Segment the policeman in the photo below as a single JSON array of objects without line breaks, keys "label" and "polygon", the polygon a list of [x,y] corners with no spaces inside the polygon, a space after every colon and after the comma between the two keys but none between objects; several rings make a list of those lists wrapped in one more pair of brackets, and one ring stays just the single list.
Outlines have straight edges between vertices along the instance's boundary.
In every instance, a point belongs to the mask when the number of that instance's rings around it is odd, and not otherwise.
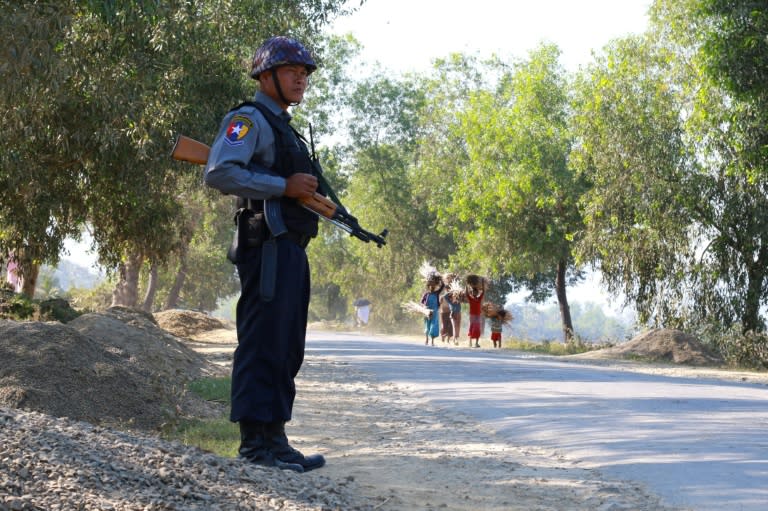
[{"label": "policeman", "polygon": [[311,197],[318,187],[307,147],[289,124],[288,108],[301,102],[311,73],[317,68],[312,56],[302,44],[292,38],[279,36],[268,39],[255,52],[250,75],[260,83],[254,101],[241,104],[226,115],[211,149],[205,172],[205,184],[238,198],[237,233],[228,257],[236,264],[241,284],[241,294],[236,311],[238,342],[233,361],[230,421],[239,423],[241,435],[239,456],[255,464],[303,472],[322,467],[326,460],[319,454],[306,456],[289,445],[284,424],[290,420],[296,391],[294,380],[303,362],[310,287],[310,273],[305,249],[310,239],[317,234],[318,216],[301,207],[297,199]]}]

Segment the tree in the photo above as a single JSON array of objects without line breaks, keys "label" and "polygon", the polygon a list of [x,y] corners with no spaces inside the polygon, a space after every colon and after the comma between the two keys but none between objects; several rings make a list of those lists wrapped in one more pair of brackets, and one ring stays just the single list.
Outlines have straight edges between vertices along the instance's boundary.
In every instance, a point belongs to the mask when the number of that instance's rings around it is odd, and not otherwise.
[{"label": "tree", "polygon": [[[465,267],[475,265],[490,275],[514,275],[519,283],[536,284],[533,297],[537,299],[554,291],[560,305],[564,339],[569,342],[574,335],[566,291],[569,278],[579,278],[579,273],[572,254],[574,237],[580,229],[581,219],[577,204],[587,185],[571,170],[568,162],[571,140],[568,125],[568,82],[558,62],[559,50],[552,45],[543,45],[530,53],[528,59],[510,67],[499,61],[490,63],[486,76],[496,76],[496,86],[485,85],[471,91],[465,105],[445,104],[440,94],[430,106],[430,111],[457,112],[447,116],[448,127],[434,129],[441,138],[426,138],[422,146],[425,153],[425,172],[431,176],[427,181],[431,185],[440,181],[439,192],[433,195],[429,205],[438,213],[442,228],[450,230],[456,238],[459,249],[456,259]],[[442,86],[450,89],[453,83],[449,82]],[[446,114],[435,116],[445,119]]]},{"label": "tree", "polygon": [[207,190],[200,186],[199,179],[195,179],[182,197],[184,206],[184,225],[180,229],[186,235],[179,247],[179,251],[172,254],[166,265],[145,265],[143,273],[146,279],[147,295],[152,293],[152,267],[157,268],[157,274],[154,300],[143,305],[146,310],[163,310],[183,307],[206,311],[215,310],[220,300],[236,293],[239,289],[234,267],[225,257],[227,247],[232,242],[233,221],[233,203],[212,190]]},{"label": "tree", "polygon": [[[744,10],[747,2],[658,1],[653,5],[651,30],[643,37],[618,41],[606,50],[606,56],[592,68],[581,92],[577,130],[581,139],[579,165],[595,186],[585,202],[587,225],[582,254],[597,261],[612,290],[622,290],[636,305],[641,320],[696,330],[715,325],[724,330],[737,323],[744,332],[765,328],[759,310],[768,293],[768,233],[764,152],[766,131],[762,99],[766,87],[749,78],[763,67],[758,58],[768,59],[764,44],[756,42],[754,35],[765,22],[764,10]],[[746,44],[734,44],[734,26],[749,26],[740,36]],[[739,68],[746,63],[755,64],[743,77]]]},{"label": "tree", "polygon": [[644,38],[629,38],[614,42],[577,82],[573,130],[579,142],[573,153],[574,166],[592,183],[592,188],[583,198],[582,204],[586,226],[578,248],[580,257],[598,267],[609,291],[615,295],[623,294],[628,302],[636,305],[641,323],[653,320],[669,322],[681,301],[680,287],[666,277],[685,274],[692,252],[687,232],[689,217],[678,198],[688,192],[682,184],[682,173],[686,165],[683,146],[679,98],[663,77],[669,69],[663,54],[656,54]]},{"label": "tree", "polygon": [[[70,0],[56,3],[2,1],[2,35],[7,65],[0,66],[3,82],[10,85],[2,93],[3,130],[13,135],[1,141],[3,198],[1,248],[35,264],[56,262],[64,237],[77,236],[84,221],[90,224],[102,264],[126,276],[116,291],[116,301],[135,306],[137,274],[147,257],[160,264],[186,241],[177,228],[182,210],[177,199],[177,172],[166,155],[179,125],[197,133],[212,131],[225,110],[253,93],[251,87],[245,88],[244,62],[256,46],[274,30],[299,36],[310,43],[317,40],[317,29],[342,10],[343,0],[274,2],[253,0],[242,2],[120,2]],[[244,27],[245,20],[270,19],[260,30]]]},{"label": "tree", "polygon": [[56,261],[66,238],[79,235],[79,227],[86,217],[86,209],[82,201],[83,179],[78,165],[88,156],[80,143],[86,136],[73,130],[78,109],[65,85],[72,66],[61,58],[58,44],[65,37],[72,21],[70,8],[66,5],[49,3],[0,1],[0,41],[1,53],[0,76],[3,86],[0,90],[0,129],[3,133],[0,142],[0,258],[9,255],[16,259],[25,282],[25,294],[33,296],[38,267],[43,263]]},{"label": "tree", "polygon": [[452,237],[436,230],[436,215],[428,209],[428,193],[418,183],[421,177],[417,144],[422,136],[421,118],[424,106],[423,82],[416,76],[398,78],[377,74],[361,82],[352,98],[352,115],[350,130],[354,151],[350,174],[349,194],[352,210],[372,226],[372,230],[389,229],[388,245],[383,250],[373,250],[364,246],[356,246],[352,249],[361,262],[354,270],[350,293],[352,297],[365,296],[373,300],[376,312],[375,320],[395,325],[404,319],[401,303],[421,296],[425,284],[417,272],[425,259],[444,270],[449,257],[455,250]]},{"label": "tree", "polygon": [[703,20],[702,44],[695,60],[704,72],[703,94],[699,92],[690,125],[697,133],[696,142],[707,141],[703,153],[709,165],[701,188],[711,193],[710,205],[692,206],[698,220],[713,227],[709,265],[717,276],[717,293],[702,312],[714,311],[725,326],[730,326],[734,317],[740,321],[742,332],[763,331],[766,325],[759,312],[768,295],[768,219],[764,213],[768,204],[768,64],[768,10],[754,1],[703,0],[696,14]]},{"label": "tree", "polygon": [[335,302],[337,314],[357,297],[365,296],[373,301],[376,312],[373,319],[378,325],[391,327],[399,323],[404,317],[400,304],[422,290],[417,271],[424,258],[445,262],[453,247],[450,238],[434,231],[435,217],[428,211],[425,199],[415,194],[413,179],[417,177],[415,144],[420,127],[418,121],[423,97],[417,80],[409,78],[398,79],[375,73],[368,78],[356,84],[351,92],[344,96],[349,113],[342,128],[349,138],[349,144],[336,146],[325,153],[324,165],[343,203],[367,230],[378,232],[385,228],[389,229],[388,244],[380,250],[371,244],[364,244],[329,226],[323,226],[320,236],[310,246],[309,253],[313,271],[313,290],[323,290],[327,303]]}]

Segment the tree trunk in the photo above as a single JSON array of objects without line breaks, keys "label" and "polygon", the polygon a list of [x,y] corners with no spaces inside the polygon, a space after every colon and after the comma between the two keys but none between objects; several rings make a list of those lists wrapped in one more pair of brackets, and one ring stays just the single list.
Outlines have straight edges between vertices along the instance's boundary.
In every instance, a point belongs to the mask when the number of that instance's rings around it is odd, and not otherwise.
[{"label": "tree trunk", "polygon": [[560,310],[564,336],[564,341],[567,343],[573,339],[574,333],[569,304],[568,304],[566,292],[566,260],[559,260],[557,267],[557,272],[555,285],[557,298]]},{"label": "tree trunk", "polygon": [[149,280],[146,293],[143,302],[142,309],[147,312],[152,312],[155,297],[158,285],[159,275],[157,264],[151,263],[150,270]]},{"label": "tree trunk", "polygon": [[756,263],[747,267],[748,280],[745,300],[741,318],[742,326],[742,333],[746,333],[752,331],[759,332],[764,330],[764,326],[760,318],[760,304],[763,286],[766,277],[765,262],[768,258],[768,249],[761,249],[758,257]]},{"label": "tree trunk", "polygon": [[178,271],[173,285],[169,292],[167,299],[164,306],[164,310],[166,310],[178,308],[178,304],[181,290],[185,282],[187,273],[187,254],[186,247],[180,255],[180,262]]},{"label": "tree trunk", "polygon": [[20,264],[23,264],[21,280],[21,293],[29,298],[33,298],[35,293],[37,281],[39,275],[40,265],[36,264],[31,261],[24,261]]},{"label": "tree trunk", "polygon": [[125,262],[121,263],[119,267],[119,280],[113,291],[111,306],[120,306],[134,308],[138,306],[138,285],[141,266],[143,262],[143,255],[136,253],[131,253]]}]

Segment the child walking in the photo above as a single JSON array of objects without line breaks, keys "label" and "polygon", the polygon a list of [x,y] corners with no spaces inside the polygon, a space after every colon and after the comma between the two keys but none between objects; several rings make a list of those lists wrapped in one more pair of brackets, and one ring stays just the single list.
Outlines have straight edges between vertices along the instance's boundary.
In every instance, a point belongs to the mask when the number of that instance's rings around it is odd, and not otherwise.
[{"label": "child walking", "polygon": [[461,300],[453,293],[448,293],[446,296],[446,300],[449,305],[451,310],[450,317],[452,325],[453,337],[454,346],[459,344],[459,340],[461,324]]},{"label": "child walking", "polygon": [[494,348],[502,348],[502,333],[504,324],[508,324],[512,319],[512,313],[491,302],[487,302],[482,305],[482,311],[485,317],[489,318],[491,325],[491,338]]},{"label": "child walking", "polygon": [[501,348],[502,344],[502,329],[503,323],[501,319],[497,316],[490,319],[491,327],[491,339],[493,343],[493,348]]},{"label": "child walking", "polygon": [[440,300],[441,324],[441,333],[442,341],[450,343],[453,339],[455,343],[458,338],[460,325],[457,325],[455,319],[456,305],[458,305],[460,312],[460,305],[455,297],[454,286],[457,276],[455,273],[443,273],[442,278],[444,286],[444,292]]}]

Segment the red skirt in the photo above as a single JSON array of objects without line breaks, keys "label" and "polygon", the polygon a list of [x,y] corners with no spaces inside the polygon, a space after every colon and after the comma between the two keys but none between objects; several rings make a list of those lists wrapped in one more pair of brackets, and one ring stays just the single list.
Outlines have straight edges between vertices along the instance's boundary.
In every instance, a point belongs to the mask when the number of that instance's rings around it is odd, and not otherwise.
[{"label": "red skirt", "polygon": [[483,324],[483,317],[480,315],[470,315],[469,319],[469,323],[468,338],[476,339],[482,336]]}]

